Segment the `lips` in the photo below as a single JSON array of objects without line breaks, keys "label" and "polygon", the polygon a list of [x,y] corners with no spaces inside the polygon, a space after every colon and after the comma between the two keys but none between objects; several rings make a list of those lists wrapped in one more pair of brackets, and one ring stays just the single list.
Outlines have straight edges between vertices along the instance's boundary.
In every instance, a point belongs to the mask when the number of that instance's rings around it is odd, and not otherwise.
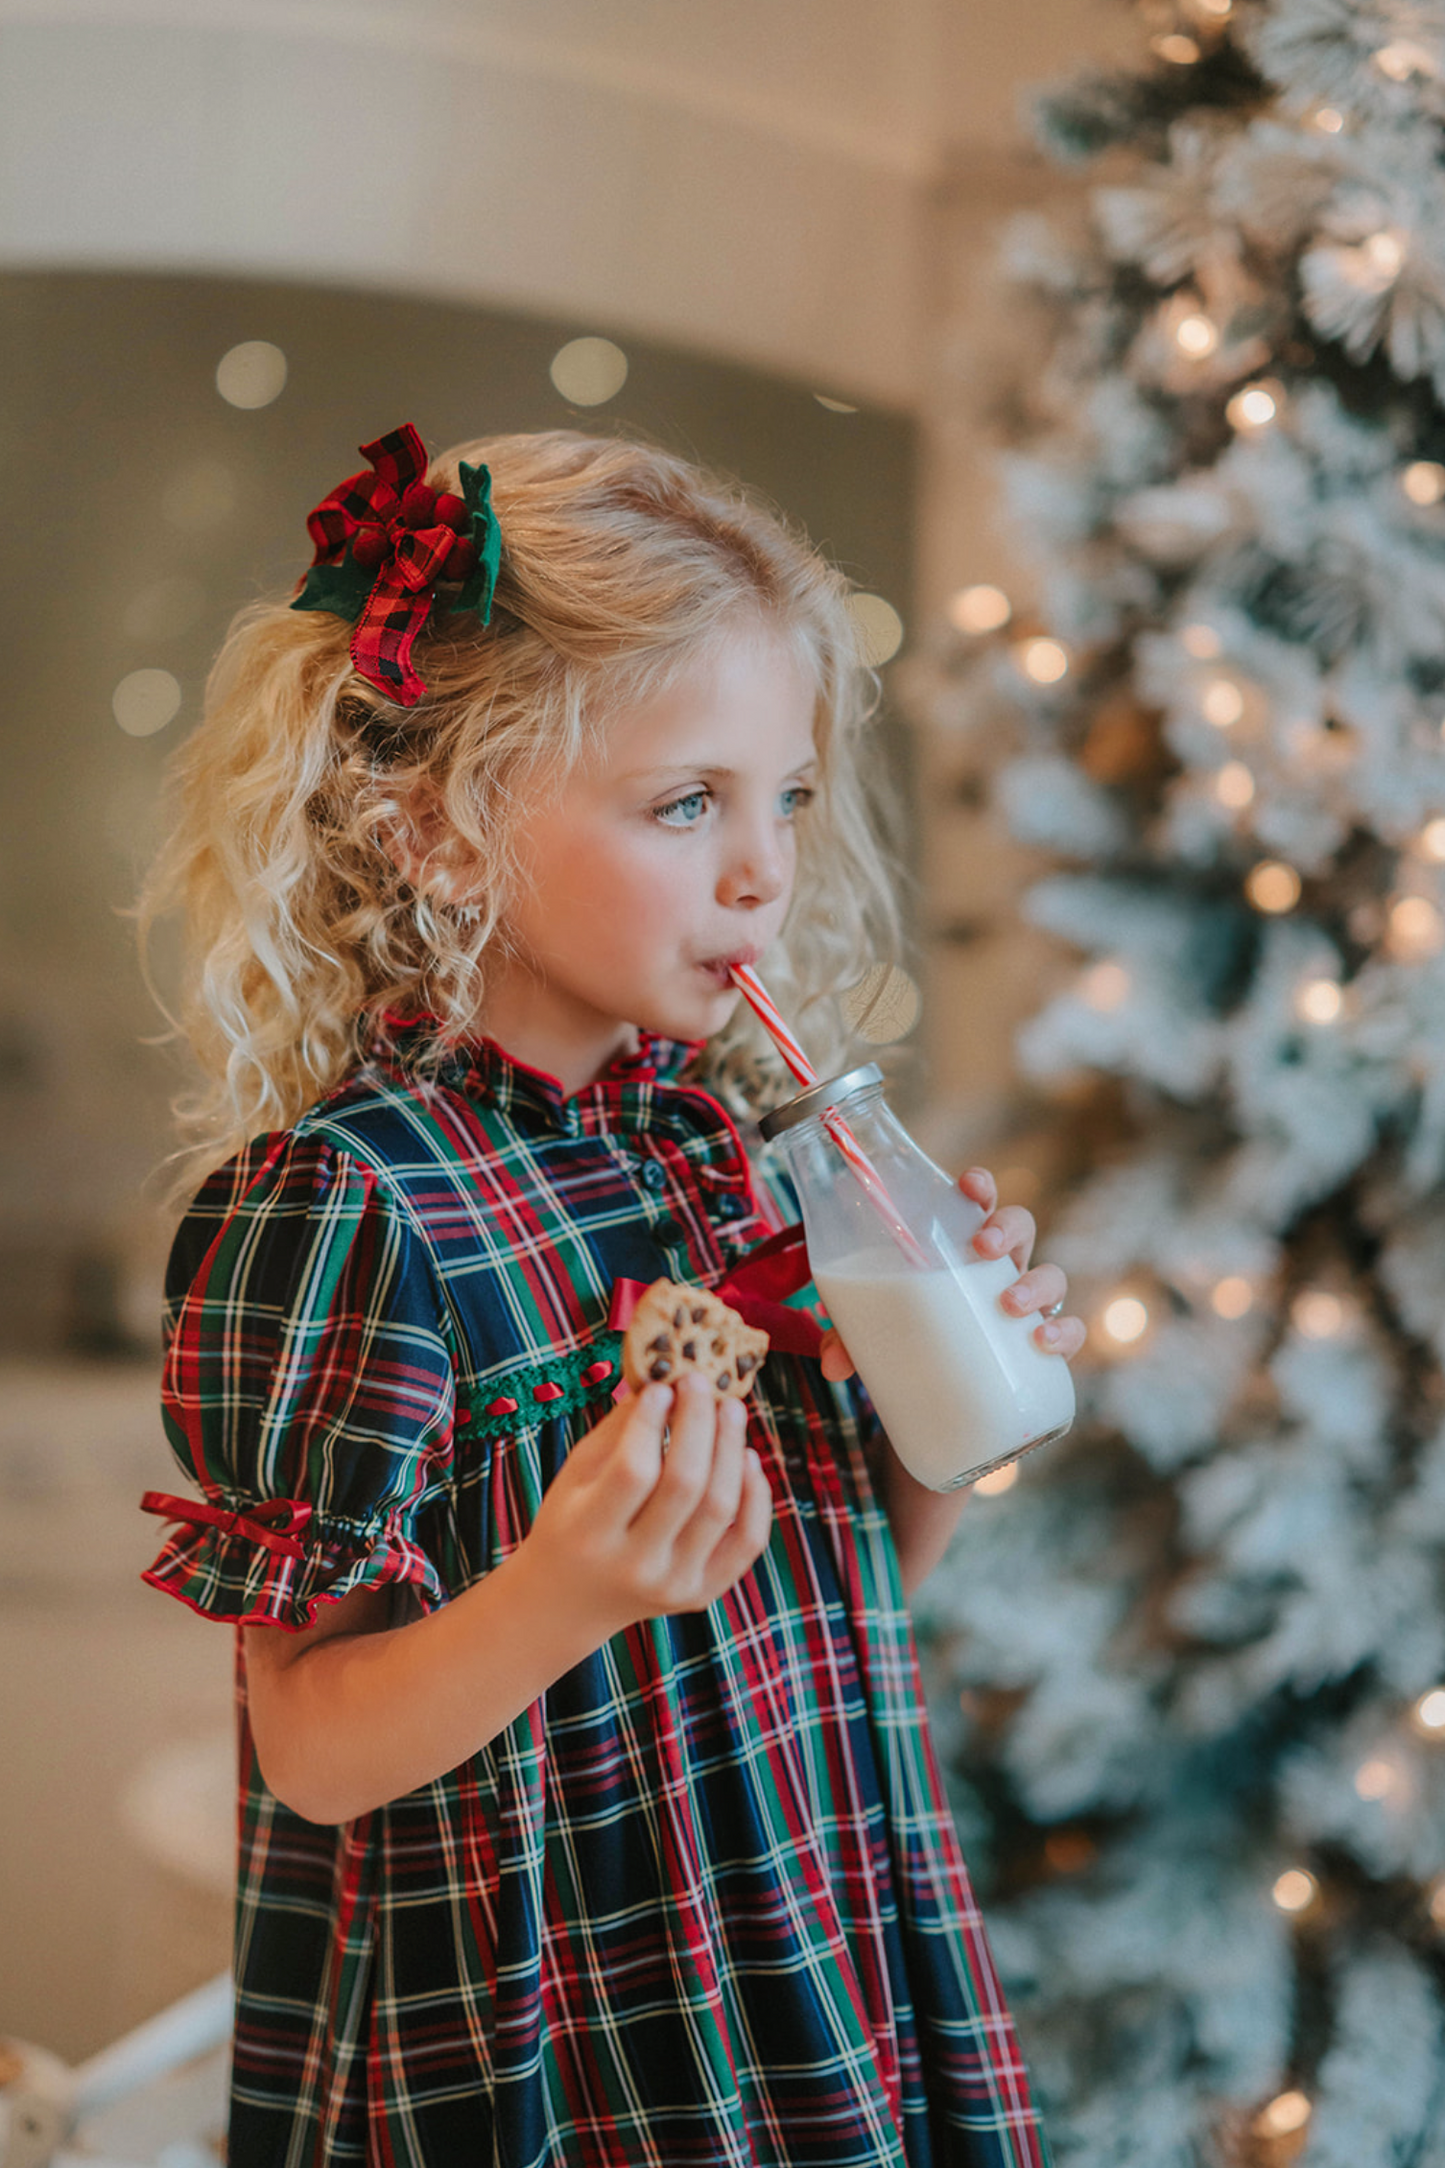
[{"label": "lips", "polygon": [[701,960],[696,967],[710,978],[720,990],[731,988],[730,972],[734,965],[752,964],[762,952],[757,948],[732,952],[725,957],[715,957]]},{"label": "lips", "polygon": [[732,969],[736,966],[745,966],[754,964],[762,953],[759,948],[749,948],[729,953],[725,956],[702,959],[697,967],[717,978],[720,984],[727,983]]}]

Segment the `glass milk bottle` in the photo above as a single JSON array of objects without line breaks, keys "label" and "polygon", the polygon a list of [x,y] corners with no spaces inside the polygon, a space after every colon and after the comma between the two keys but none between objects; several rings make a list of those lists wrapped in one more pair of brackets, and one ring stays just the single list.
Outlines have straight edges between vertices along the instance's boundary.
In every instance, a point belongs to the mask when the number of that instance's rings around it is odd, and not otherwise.
[{"label": "glass milk bottle", "polygon": [[[871,1062],[813,1086],[762,1119],[763,1137],[778,1139],[798,1195],[814,1283],[855,1364],[896,1454],[918,1481],[939,1492],[954,1489],[1067,1432],[1076,1403],[1068,1364],[1035,1344],[1036,1315],[1017,1317],[1001,1309],[999,1297],[1019,1276],[1011,1258],[984,1260],[971,1244],[986,1215],[914,1143],[883,1101],[880,1068]],[[835,1107],[877,1182],[857,1172],[824,1119]]]}]

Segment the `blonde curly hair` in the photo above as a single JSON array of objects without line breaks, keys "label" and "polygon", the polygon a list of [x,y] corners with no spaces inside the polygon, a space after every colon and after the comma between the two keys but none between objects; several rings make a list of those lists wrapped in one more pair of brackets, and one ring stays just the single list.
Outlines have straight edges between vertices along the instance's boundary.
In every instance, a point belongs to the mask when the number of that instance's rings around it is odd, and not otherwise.
[{"label": "blonde curly hair", "polygon": [[[202,720],[168,763],[162,794],[163,838],[132,910],[148,985],[171,1027],[157,1043],[187,1042],[204,1081],[171,1102],[183,1138],[173,1199],[262,1130],[286,1129],[364,1058],[385,1010],[426,1014],[411,1057],[423,1089],[450,1048],[484,1022],[488,958],[504,938],[515,809],[565,775],[620,706],[658,690],[735,624],[760,617],[802,662],[816,689],[817,798],[801,831],[797,881],[786,927],[764,968],[804,1042],[821,1064],[841,1060],[849,1044],[833,995],[899,949],[896,904],[858,754],[876,683],[859,658],[845,581],[774,511],[745,490],[651,446],[560,431],[477,439],[432,459],[427,478],[433,488],[457,490],[459,462],[487,465],[504,548],[491,623],[435,611],[415,650],[427,693],[410,709],[391,703],[352,669],[346,621],[273,599],[236,616],[209,677]],[[704,1064],[736,1103],[767,1091],[771,1051],[742,1003]],[[172,1015],[148,971],[149,938],[158,919],[179,910],[185,927],[179,1015]]]}]

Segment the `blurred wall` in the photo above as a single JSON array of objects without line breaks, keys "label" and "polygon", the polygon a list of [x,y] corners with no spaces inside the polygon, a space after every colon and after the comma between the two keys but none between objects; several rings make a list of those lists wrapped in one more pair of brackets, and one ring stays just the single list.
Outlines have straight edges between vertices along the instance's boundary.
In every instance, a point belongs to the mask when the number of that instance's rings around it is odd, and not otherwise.
[{"label": "blurred wall", "polygon": [[279,275],[575,316],[786,373],[896,408],[916,405],[924,385],[935,298],[930,198],[960,149],[992,166],[1018,156],[1021,88],[1134,37],[1122,0],[656,0],[0,0],[0,264],[126,266]]}]

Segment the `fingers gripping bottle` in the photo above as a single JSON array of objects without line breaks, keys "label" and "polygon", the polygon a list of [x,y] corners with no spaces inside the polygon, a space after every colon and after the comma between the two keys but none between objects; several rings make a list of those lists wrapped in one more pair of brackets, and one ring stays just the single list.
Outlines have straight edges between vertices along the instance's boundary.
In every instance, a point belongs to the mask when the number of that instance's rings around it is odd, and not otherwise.
[{"label": "fingers gripping bottle", "polygon": [[986,1215],[915,1144],[883,1101],[881,1069],[869,1062],[804,1091],[762,1119],[763,1137],[778,1140],[799,1198],[813,1282],[848,1348],[895,1452],[916,1480],[940,1492],[958,1487],[1067,1432],[1076,1411],[1068,1363],[1040,1349],[1033,1337],[1037,1316],[1014,1317],[1000,1307],[1000,1297],[1019,1275],[1011,1259],[983,1260],[971,1244]]}]

